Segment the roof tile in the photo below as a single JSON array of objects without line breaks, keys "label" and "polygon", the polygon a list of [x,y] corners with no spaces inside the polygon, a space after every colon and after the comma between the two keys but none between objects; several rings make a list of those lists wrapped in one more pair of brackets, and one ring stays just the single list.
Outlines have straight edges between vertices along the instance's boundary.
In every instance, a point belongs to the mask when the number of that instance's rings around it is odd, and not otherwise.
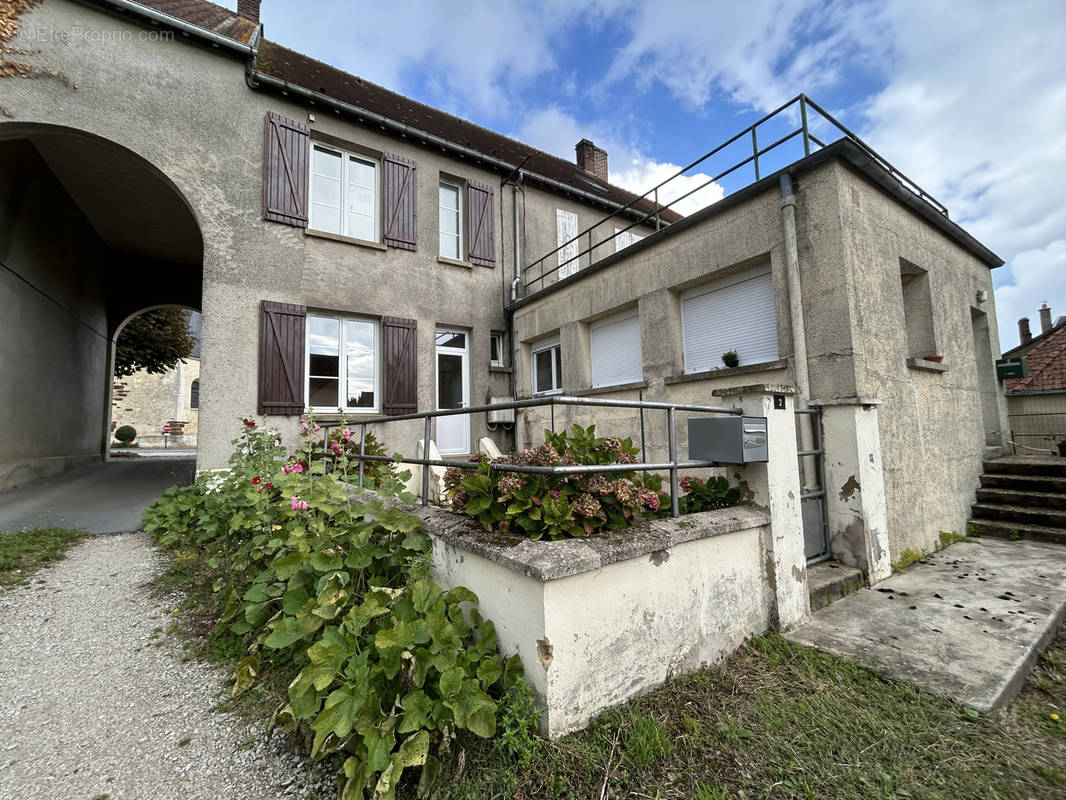
[{"label": "roof tile", "polygon": [[1066,390],[1066,323],[1061,323],[1056,327],[1034,339],[1032,344],[1021,354],[1026,358],[1029,368],[1029,374],[1026,378],[1005,380],[1005,392]]}]

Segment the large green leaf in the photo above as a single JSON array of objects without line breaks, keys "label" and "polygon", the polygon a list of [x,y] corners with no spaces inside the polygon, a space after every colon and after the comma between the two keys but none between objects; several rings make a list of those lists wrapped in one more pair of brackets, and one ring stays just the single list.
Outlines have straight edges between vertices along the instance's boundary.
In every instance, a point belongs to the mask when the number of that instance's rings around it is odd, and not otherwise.
[{"label": "large green leaf", "polygon": [[388,722],[380,726],[370,728],[363,733],[363,742],[367,749],[367,758],[365,771],[368,778],[375,772],[381,772],[388,767],[395,744],[395,735],[392,727],[393,723]]},{"label": "large green leaf", "polygon": [[264,640],[265,646],[275,649],[280,649],[288,647],[303,638],[305,634],[304,625],[299,618],[292,617],[284,617],[279,620],[274,629]]},{"label": "large green leaf", "polygon": [[287,580],[302,567],[306,557],[304,553],[296,551],[280,557],[271,563],[271,565],[278,579],[283,580]]},{"label": "large green leaf", "polygon": [[416,690],[403,698],[400,705],[404,710],[404,714],[397,730],[398,734],[409,733],[426,728],[433,728],[434,726],[430,719],[433,702],[423,690]]},{"label": "large green leaf", "polygon": [[441,676],[439,683],[439,691],[442,698],[452,697],[458,693],[462,685],[465,674],[465,670],[460,667],[455,667],[444,672]]},{"label": "large green leaf", "polygon": [[421,730],[402,741],[398,753],[403,767],[421,766],[426,762],[430,741],[429,733],[425,730]]},{"label": "large green leaf", "polygon": [[476,680],[463,681],[462,688],[454,699],[445,700],[444,705],[453,711],[456,724],[483,738],[489,738],[495,734],[496,726],[496,705],[487,694],[479,689]]},{"label": "large green leaf", "polygon": [[413,643],[413,633],[410,625],[398,619],[391,629],[383,629],[378,631],[375,637],[375,645],[380,651],[389,648],[407,648]]},{"label": "large green leaf", "polygon": [[312,758],[317,756],[330,733],[342,738],[348,735],[352,730],[365,702],[365,693],[349,683],[332,692],[326,699],[323,709],[310,725],[316,733],[312,749]]},{"label": "large green leaf", "polygon": [[414,583],[411,587],[411,599],[415,610],[421,614],[425,614],[436,602],[443,594],[442,590],[432,581],[427,579],[422,579]]}]

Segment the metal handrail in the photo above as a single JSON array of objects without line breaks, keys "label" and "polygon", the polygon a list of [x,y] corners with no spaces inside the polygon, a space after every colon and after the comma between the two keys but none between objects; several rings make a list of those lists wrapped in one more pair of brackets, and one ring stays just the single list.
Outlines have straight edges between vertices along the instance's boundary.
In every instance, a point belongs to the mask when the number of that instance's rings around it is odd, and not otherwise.
[{"label": "metal handrail", "polygon": [[[931,205],[937,211],[947,217],[949,212],[946,207],[900,171],[814,101],[801,93],[642,194],[526,266],[527,275],[537,268],[537,275],[526,279],[523,285],[527,290],[539,283],[543,290],[546,280],[563,268],[576,263],[579,271],[581,257],[587,255],[591,266],[593,251],[608,244],[623,234],[654,219],[655,230],[662,229],[661,213],[720,179],[749,164],[753,164],[756,182],[761,179],[760,158],[798,136],[802,136],[804,157],[810,155],[812,143],[821,149],[828,145],[810,131],[808,109],[813,110],[821,120],[850,140],[903,186]],[[744,137],[751,137],[752,154],[664,205],[659,202],[659,190]],[[759,147],[757,128],[799,104],[800,125],[770,144]],[[592,235],[594,231],[611,220],[624,216],[628,222],[639,210],[635,206],[650,201],[653,209],[595,244]],[[587,246],[565,262],[545,271],[545,262],[576,243],[580,246],[582,239],[587,239]]]},{"label": "metal handrail", "polygon": [[[553,414],[555,405],[593,406],[661,410],[667,411],[669,461],[626,464],[554,466],[498,464],[488,462],[489,468],[500,471],[530,474],[570,475],[648,470],[670,470],[672,517],[679,517],[678,494],[678,470],[716,466],[716,462],[691,460],[678,462],[675,431],[677,411],[741,415],[744,411],[739,408],[672,403],[638,400],[618,400],[557,395],[546,397],[399,415],[355,423],[360,427],[360,453],[348,456],[359,461],[358,486],[364,487],[366,462],[385,462],[418,465],[422,466],[422,506],[429,504],[429,466],[477,468],[481,462],[429,458],[429,443],[431,439],[431,423],[434,418],[462,414],[485,413],[495,411],[550,406]],[[397,458],[365,454],[367,425],[413,420],[424,420],[423,458]],[[317,423],[323,432],[322,452],[325,458],[333,458],[329,439],[331,430],[355,426],[349,422]]]}]

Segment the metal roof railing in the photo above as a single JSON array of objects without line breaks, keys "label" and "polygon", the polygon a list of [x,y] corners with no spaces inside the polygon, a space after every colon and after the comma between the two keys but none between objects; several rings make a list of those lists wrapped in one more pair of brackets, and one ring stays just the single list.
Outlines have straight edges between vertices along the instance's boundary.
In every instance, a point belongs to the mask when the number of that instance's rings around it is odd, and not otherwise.
[{"label": "metal roof railing", "polygon": [[[663,227],[662,212],[748,165],[753,165],[754,182],[760,181],[767,156],[798,137],[802,140],[803,157],[810,156],[813,147],[819,149],[834,141],[845,138],[853,142],[875,162],[903,186],[931,205],[937,212],[948,217],[947,208],[895,167],[814,101],[803,94],[799,94],[633,200],[526,266],[523,284],[527,295],[545,288],[567,276],[558,274],[563,267],[579,272],[582,257],[587,256],[587,266],[594,264],[593,251],[607,245],[638,226],[653,225],[657,231]],[[750,154],[726,167],[695,187],[665,203],[660,203],[660,190],[733,145],[749,138],[751,146]],[[791,121],[798,118],[796,126],[769,144],[759,145],[759,128],[775,121]],[[612,220],[627,224],[595,242],[593,233]],[[653,210],[642,215],[635,207],[643,201],[651,201]],[[829,129],[829,135],[816,136],[811,127]],[[562,253],[575,244],[583,248],[573,255]],[[547,264],[551,260],[564,263]]]},{"label": "metal roof railing", "polygon": [[[318,423],[323,432],[322,453],[326,459],[334,458],[330,446],[330,431],[339,428],[360,428],[360,453],[347,456],[359,461],[358,486],[364,487],[365,462],[385,462],[418,465],[422,466],[421,487],[421,501],[424,506],[429,504],[430,466],[477,469],[480,462],[429,458],[429,445],[423,446],[423,458],[399,458],[365,454],[367,426],[400,421],[424,420],[424,442],[431,442],[432,420],[438,417],[550,406],[554,428],[554,406],[590,406],[639,409],[642,441],[644,433],[643,410],[648,409],[663,410],[667,413],[669,461],[589,465],[540,466],[488,463],[493,470],[532,474],[566,475],[659,470],[670,472],[672,517],[679,516],[678,470],[716,466],[715,461],[679,461],[677,455],[676,426],[676,411],[733,415],[742,415],[741,408],[681,404],[639,400],[618,400],[555,395],[547,397],[385,417],[371,421]],[[643,440],[640,455],[644,458]]]}]

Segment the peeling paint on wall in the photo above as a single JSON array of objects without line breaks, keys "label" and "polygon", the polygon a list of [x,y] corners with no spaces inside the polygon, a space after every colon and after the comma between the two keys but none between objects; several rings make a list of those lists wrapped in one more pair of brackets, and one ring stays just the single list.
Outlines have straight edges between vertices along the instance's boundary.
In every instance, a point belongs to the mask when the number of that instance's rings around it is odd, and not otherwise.
[{"label": "peeling paint on wall", "polygon": [[839,496],[842,502],[850,499],[861,488],[859,483],[853,474],[842,486]]},{"label": "peeling paint on wall", "polygon": [[537,641],[537,654],[546,671],[553,661],[553,647],[546,637]]},{"label": "peeling paint on wall", "polygon": [[659,550],[651,553],[649,557],[650,562],[658,567],[670,559],[670,554],[668,550]]}]

